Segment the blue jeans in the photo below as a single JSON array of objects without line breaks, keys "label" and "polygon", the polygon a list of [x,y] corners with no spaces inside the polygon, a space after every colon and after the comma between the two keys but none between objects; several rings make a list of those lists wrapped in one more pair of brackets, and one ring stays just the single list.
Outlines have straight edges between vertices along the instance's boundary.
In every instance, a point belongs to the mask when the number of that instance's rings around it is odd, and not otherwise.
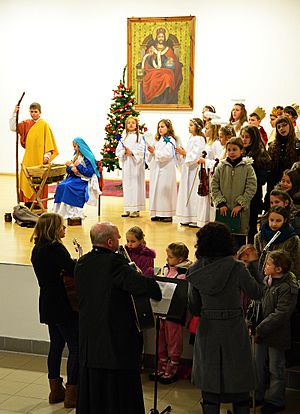
[{"label": "blue jeans", "polygon": [[263,400],[266,388],[266,370],[267,356],[269,360],[270,384],[267,400],[266,401],[276,406],[285,406],[285,352],[271,347],[265,344],[257,344],[255,352],[255,361],[258,384],[256,390],[256,400]]},{"label": "blue jeans", "polygon": [[69,353],[67,363],[67,384],[77,385],[78,379],[79,364],[78,355],[78,317],[74,312],[74,318],[73,318],[67,322],[55,324],[48,324],[48,328],[50,339],[50,346],[48,356],[48,379],[60,378],[60,372],[62,355],[66,342],[68,347]]}]

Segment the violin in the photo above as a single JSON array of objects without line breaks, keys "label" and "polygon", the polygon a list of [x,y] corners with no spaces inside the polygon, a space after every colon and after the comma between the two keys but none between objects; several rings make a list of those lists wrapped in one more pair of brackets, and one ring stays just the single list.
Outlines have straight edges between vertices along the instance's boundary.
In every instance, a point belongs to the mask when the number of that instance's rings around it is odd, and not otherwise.
[{"label": "violin", "polygon": [[[199,174],[199,178],[200,182],[198,187],[198,191],[197,192],[199,196],[207,196],[209,193],[209,180],[207,172],[205,166],[202,165],[204,164],[201,164]],[[202,153],[203,158],[205,158],[208,152],[204,151]]]}]

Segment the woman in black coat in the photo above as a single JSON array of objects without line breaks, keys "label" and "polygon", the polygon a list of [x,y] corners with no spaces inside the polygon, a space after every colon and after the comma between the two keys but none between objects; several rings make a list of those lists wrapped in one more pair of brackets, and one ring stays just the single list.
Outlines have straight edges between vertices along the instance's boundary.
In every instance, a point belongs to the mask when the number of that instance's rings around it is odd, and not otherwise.
[{"label": "woman in black coat", "polygon": [[[76,397],[78,373],[78,313],[73,311],[68,300],[62,276],[62,271],[66,271],[69,276],[73,277],[75,263],[72,259],[69,253],[62,243],[62,239],[65,235],[65,225],[62,217],[55,213],[44,213],[39,218],[32,237],[34,241],[35,245],[32,251],[31,261],[40,287],[39,306],[40,322],[48,325],[50,341],[50,346],[48,356],[48,375],[50,388],[49,401],[50,404],[57,403],[63,401],[65,408],[72,408],[76,406]],[[60,371],[62,353],[66,343],[68,347],[69,351],[67,366],[67,381],[66,388],[63,386]]]},{"label": "woman in black coat", "polygon": [[220,414],[220,402],[233,402],[233,414],[249,414],[249,392],[254,389],[254,372],[251,354],[250,340],[241,305],[241,290],[250,298],[259,299],[262,294],[262,289],[242,263],[233,258],[233,247],[230,233],[225,225],[216,222],[207,224],[197,232],[196,256],[198,260],[189,268],[186,278],[190,284],[188,298],[190,311],[193,315],[200,316],[194,347],[192,383],[202,390],[203,414]]}]

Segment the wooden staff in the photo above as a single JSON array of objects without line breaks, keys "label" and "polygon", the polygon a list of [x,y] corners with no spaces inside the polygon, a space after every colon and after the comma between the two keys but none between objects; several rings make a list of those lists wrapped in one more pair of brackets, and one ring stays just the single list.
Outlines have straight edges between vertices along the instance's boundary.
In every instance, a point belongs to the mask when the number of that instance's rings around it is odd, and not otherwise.
[{"label": "wooden staff", "polygon": [[[17,201],[18,205],[20,203],[19,184],[19,169],[18,150],[18,126],[19,112],[19,108],[16,113],[16,187],[17,197]],[[22,100],[25,94],[25,92],[23,92],[22,95],[17,104],[17,106],[20,106]]]}]

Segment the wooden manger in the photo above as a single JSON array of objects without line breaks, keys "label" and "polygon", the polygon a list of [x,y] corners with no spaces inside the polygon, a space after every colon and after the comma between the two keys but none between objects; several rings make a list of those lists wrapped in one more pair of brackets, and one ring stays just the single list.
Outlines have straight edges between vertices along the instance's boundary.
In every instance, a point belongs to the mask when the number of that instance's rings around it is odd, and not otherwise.
[{"label": "wooden manger", "polygon": [[34,194],[34,200],[30,208],[32,210],[38,204],[40,213],[47,211],[43,205],[43,201],[52,200],[55,197],[51,197],[40,199],[43,189],[45,185],[50,184],[54,182],[58,182],[62,181],[65,177],[66,173],[66,166],[63,164],[48,164],[28,167],[24,167],[22,163],[22,169],[27,179],[30,186],[33,190]]}]

